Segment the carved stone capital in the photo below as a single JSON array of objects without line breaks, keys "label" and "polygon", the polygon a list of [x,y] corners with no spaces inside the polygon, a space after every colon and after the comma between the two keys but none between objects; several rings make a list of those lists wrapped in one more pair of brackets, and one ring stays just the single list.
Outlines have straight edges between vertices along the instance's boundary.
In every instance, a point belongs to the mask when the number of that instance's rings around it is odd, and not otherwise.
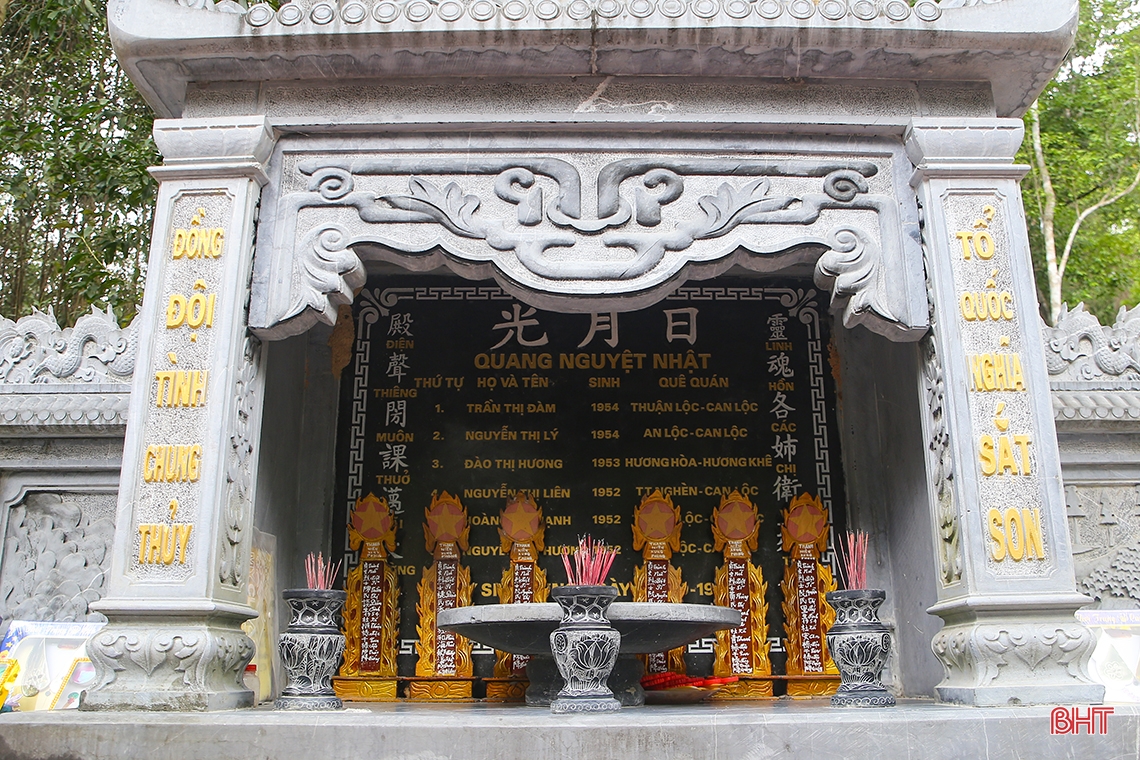
[{"label": "carved stone capital", "polygon": [[277,140],[266,116],[243,117],[196,118],[186,119],[159,119],[154,122],[153,135],[157,146],[164,158],[164,165],[151,168],[151,173],[160,180],[194,178],[217,176],[249,176],[263,185],[268,181],[263,168]]},{"label": "carved stone capital", "polygon": [[114,710],[137,709],[161,711],[200,711],[252,707],[254,695],[242,683],[244,669],[254,655],[254,643],[234,622],[232,627],[214,622],[177,624],[143,623],[112,623],[87,641],[86,651],[96,670],[95,683],[83,694],[80,710]]},{"label": "carved stone capital", "polygon": [[931,611],[947,619],[947,625],[932,639],[932,649],[944,668],[945,677],[935,690],[943,702],[983,706],[1071,703],[1088,704],[1102,701],[1105,687],[1092,681],[1088,671],[1089,660],[1095,647],[1095,638],[1092,632],[1074,619],[1071,610],[1087,598],[1074,594],[1068,604],[1055,600],[1042,602],[1043,610],[1025,602],[1006,605],[994,604],[990,610],[978,609],[987,605],[975,598],[968,607],[951,604],[941,605]]},{"label": "carved stone capital", "polygon": [[1024,136],[1024,123],[1019,119],[997,119],[922,118],[912,120],[905,132],[905,146],[908,157],[919,170],[951,169],[961,172],[973,168],[991,171],[1000,166],[1010,167]]}]

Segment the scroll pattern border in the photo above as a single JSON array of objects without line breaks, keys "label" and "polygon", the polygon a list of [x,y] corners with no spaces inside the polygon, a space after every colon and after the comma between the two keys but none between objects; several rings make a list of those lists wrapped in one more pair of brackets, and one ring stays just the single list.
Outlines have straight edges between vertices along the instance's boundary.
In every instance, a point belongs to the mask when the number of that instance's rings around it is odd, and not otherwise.
[{"label": "scroll pattern border", "polygon": [[[417,268],[446,266],[470,277],[494,276],[514,294],[536,293],[584,310],[581,299],[638,298],[670,287],[691,266],[733,261],[765,272],[780,268],[774,260],[795,252],[796,260],[814,260],[816,285],[828,289],[847,326],[862,324],[885,334],[913,334],[926,326],[914,324],[905,290],[896,283],[914,241],[904,228],[898,197],[872,192],[868,180],[882,171],[877,161],[839,158],[618,158],[596,170],[597,212],[585,213],[580,167],[562,158],[474,156],[463,157],[307,158],[295,165],[306,189],[280,196],[272,234],[286,270],[278,274],[253,327],[271,338],[297,333],[319,320],[334,324],[337,307],[348,303],[365,278],[364,261],[388,251]],[[425,225],[427,234],[406,235],[409,224]],[[325,209],[334,213],[303,217],[303,209]],[[471,191],[479,177],[494,188]],[[408,184],[405,191],[394,190],[401,178]],[[805,189],[803,180],[819,183],[816,189]],[[850,212],[870,212],[875,222]],[[781,181],[796,180],[795,190]]]}]

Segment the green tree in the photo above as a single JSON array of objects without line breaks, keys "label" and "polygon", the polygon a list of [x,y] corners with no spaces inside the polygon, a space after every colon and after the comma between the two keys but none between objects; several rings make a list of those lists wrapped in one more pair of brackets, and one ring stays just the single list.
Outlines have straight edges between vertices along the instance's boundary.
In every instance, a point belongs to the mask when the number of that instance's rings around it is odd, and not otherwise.
[{"label": "green tree", "polygon": [[1134,305],[1140,298],[1140,103],[1140,12],[1136,0],[1081,0],[1081,22],[1076,43],[1063,67],[1025,117],[1028,135],[1020,158],[1033,167],[1023,186],[1044,317],[1055,324],[1063,301],[1084,301],[1103,322],[1111,322],[1114,311],[1122,304]]},{"label": "green tree", "polygon": [[107,34],[104,5],[86,0],[0,0],[0,314],[13,319],[36,308],[53,309],[61,325],[69,325],[93,304],[111,304],[124,322],[134,316],[141,294],[156,186],[145,169],[160,160],[149,134],[154,117],[115,60]]}]

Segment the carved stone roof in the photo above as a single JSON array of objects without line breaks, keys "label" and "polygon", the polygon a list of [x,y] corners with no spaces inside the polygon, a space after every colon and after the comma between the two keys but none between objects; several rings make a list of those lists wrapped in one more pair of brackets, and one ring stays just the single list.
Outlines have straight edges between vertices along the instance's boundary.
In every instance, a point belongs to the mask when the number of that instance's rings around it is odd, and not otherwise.
[{"label": "carved stone roof", "polygon": [[1074,37],[1077,19],[1077,0],[646,0],[299,0],[274,7],[264,2],[245,7],[232,0],[111,0],[108,6],[109,27],[119,59],[149,101],[164,117],[181,115],[189,83],[304,80],[315,82],[372,78],[612,76],[770,77],[780,79],[864,79],[992,83],[998,115],[1018,115],[1030,104],[1060,64]]},{"label": "carved stone roof", "polygon": [[913,3],[905,0],[731,0],[538,0],[504,0],[500,2],[489,0],[394,0],[302,3],[285,3],[276,10],[267,3],[257,3],[246,10],[231,0],[220,0],[211,7],[209,0],[187,3],[220,12],[245,14],[246,23],[255,28],[278,24],[284,27],[322,27],[338,22],[348,25],[359,25],[370,21],[396,28],[417,28],[427,32],[432,26],[467,23],[493,27],[512,22],[522,26],[540,27],[541,22],[582,21],[595,17],[603,19],[649,19],[660,22],[667,19],[683,19],[690,22],[700,19],[729,24],[757,20],[794,22],[815,20],[819,23],[841,23],[850,18],[865,22],[884,20],[896,23],[911,20],[928,24],[939,21],[944,9],[996,3],[1003,0],[946,0],[941,4],[935,0],[919,0]]},{"label": "carved stone roof", "polygon": [[1046,364],[1049,372],[1055,418],[1059,421],[1088,422],[1123,422],[1140,420],[1140,305],[1131,309],[1121,308],[1112,326],[1102,326],[1096,316],[1088,312],[1083,303],[1070,310],[1065,306],[1055,327],[1044,326]]},{"label": "carved stone roof", "polygon": [[0,316],[0,384],[89,384],[128,382],[133,372],[138,335],[133,325],[121,329],[110,309],[104,313],[93,307],[91,312],[80,317],[72,327],[61,330],[52,311],[45,313],[37,310],[15,322]]},{"label": "carved stone roof", "polygon": [[137,333],[134,324],[121,329],[111,311],[101,312],[93,308],[92,312],[81,316],[72,328],[60,329],[53,313],[35,312],[16,321],[0,318],[0,435],[88,435],[123,434],[137,346]]}]

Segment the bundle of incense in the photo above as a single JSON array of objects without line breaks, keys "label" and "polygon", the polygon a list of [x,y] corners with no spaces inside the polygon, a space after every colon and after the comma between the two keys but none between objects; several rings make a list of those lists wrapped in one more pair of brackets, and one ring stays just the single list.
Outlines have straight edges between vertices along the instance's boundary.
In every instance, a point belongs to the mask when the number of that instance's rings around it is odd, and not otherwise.
[{"label": "bundle of incense", "polygon": [[861,590],[866,588],[867,580],[867,565],[868,535],[865,531],[847,532],[844,539],[839,541],[841,568],[847,590]]},{"label": "bundle of incense", "polygon": [[322,552],[315,555],[310,552],[306,558],[306,576],[308,588],[312,590],[330,590],[334,580],[339,572],[340,562],[338,561],[335,566],[329,561],[324,560]]},{"label": "bundle of incense", "polygon": [[572,567],[567,548],[563,547],[562,558],[569,585],[603,585],[617,553],[616,548],[607,547],[602,541],[595,542],[589,535],[579,538],[579,547],[573,552],[574,562]]}]

